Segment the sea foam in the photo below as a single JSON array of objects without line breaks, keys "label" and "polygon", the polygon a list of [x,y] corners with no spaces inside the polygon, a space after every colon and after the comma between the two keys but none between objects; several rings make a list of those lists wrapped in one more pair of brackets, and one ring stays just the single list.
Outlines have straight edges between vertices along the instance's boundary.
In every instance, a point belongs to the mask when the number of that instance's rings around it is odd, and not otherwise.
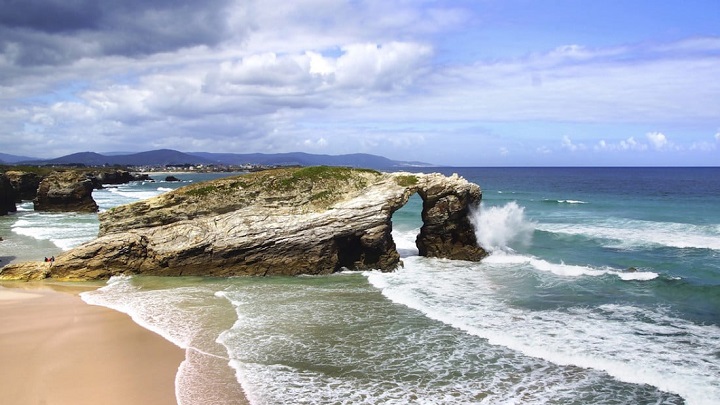
[{"label": "sea foam", "polygon": [[449,262],[418,257],[405,259],[405,268],[394,273],[367,273],[368,280],[392,301],[420,311],[432,318],[474,335],[487,339],[491,344],[501,346],[560,365],[588,368],[606,372],[619,380],[635,384],[650,384],[662,390],[681,394],[690,404],[710,404],[720,396],[720,388],[716,384],[716,376],[720,371],[720,364],[707,361],[714,356],[711,349],[720,343],[720,327],[695,324],[672,316],[660,308],[641,308],[629,305],[602,305],[596,308],[575,307],[553,310],[530,310],[508,304],[507,297],[500,295],[494,281],[485,274],[483,264],[467,267],[448,266]]},{"label": "sea foam", "polygon": [[512,250],[513,244],[527,245],[531,240],[535,227],[534,223],[526,219],[524,209],[514,201],[508,203],[503,206],[491,207],[487,207],[482,204],[470,214],[470,219],[475,228],[476,239],[479,245],[490,252]]},{"label": "sea foam", "polygon": [[715,224],[701,225],[667,222],[659,222],[640,220],[616,218],[609,218],[581,224],[575,223],[570,224],[558,223],[541,223],[536,225],[536,229],[558,234],[579,235],[590,238],[606,240],[605,245],[609,246],[631,248],[642,248],[654,245],[683,249],[688,248],[720,250],[720,233],[718,229],[720,225]]}]

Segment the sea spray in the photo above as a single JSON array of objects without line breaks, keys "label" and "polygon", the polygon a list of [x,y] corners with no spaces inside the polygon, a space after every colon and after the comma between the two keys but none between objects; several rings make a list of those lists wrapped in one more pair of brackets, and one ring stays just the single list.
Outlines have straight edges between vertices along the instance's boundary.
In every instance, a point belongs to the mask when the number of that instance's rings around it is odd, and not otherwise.
[{"label": "sea spray", "polygon": [[531,241],[533,232],[535,228],[535,224],[525,218],[524,208],[520,206],[514,201],[501,206],[486,207],[483,203],[469,215],[471,222],[475,228],[475,233],[478,244],[489,252],[504,251],[512,251],[511,246],[517,244],[524,246],[528,245]]}]

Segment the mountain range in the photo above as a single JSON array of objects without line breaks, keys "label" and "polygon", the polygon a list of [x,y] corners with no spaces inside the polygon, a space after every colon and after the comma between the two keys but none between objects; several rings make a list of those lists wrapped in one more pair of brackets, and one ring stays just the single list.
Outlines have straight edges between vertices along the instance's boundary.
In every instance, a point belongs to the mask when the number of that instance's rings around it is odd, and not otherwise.
[{"label": "mountain range", "polygon": [[127,166],[168,166],[191,165],[242,165],[246,164],[275,166],[276,165],[289,165],[312,166],[317,165],[374,168],[413,167],[425,167],[434,165],[421,162],[414,162],[396,161],[380,156],[368,154],[326,155],[304,153],[300,152],[271,154],[254,153],[249,154],[195,152],[187,153],[168,149],[160,149],[146,152],[122,154],[114,153],[105,155],[93,152],[82,152],[51,159],[41,159],[0,153],[0,163],[13,164],[44,165],[61,165],[80,164],[88,166],[118,165]]}]

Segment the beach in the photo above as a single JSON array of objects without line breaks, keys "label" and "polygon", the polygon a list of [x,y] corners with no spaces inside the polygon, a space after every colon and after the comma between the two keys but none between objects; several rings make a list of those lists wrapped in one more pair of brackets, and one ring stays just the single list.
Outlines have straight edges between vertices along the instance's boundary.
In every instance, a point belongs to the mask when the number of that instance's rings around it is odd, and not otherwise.
[{"label": "beach", "polygon": [[[717,168],[448,168],[443,174],[456,172],[483,187],[483,203],[471,215],[479,242],[492,253],[480,263],[420,257],[415,243],[421,222],[422,199],[416,195],[393,215],[393,238],[405,264],[394,272],[343,272],[327,276],[235,278],[122,276],[95,283],[0,283],[0,334],[3,403],[42,403],[41,392],[47,403],[163,403],[151,394],[182,404],[399,403],[465,404],[490,403],[649,403],[707,405],[720,403],[718,347],[720,340],[720,214],[716,209],[720,175]],[[97,237],[97,215],[33,212],[31,204],[23,203],[15,214],[0,218],[0,264],[54,255]],[[203,179],[198,176],[180,184],[139,182],[93,192],[103,211]],[[79,327],[66,318],[75,311],[83,329],[111,319],[144,336],[150,335],[163,350],[182,351],[165,369],[150,372],[160,351],[127,336],[109,341],[103,334],[118,335],[113,325],[110,332],[69,332]],[[64,368],[47,365],[62,353]],[[65,326],[48,329],[66,315]],[[95,364],[95,371],[83,371],[86,362]],[[28,289],[37,286],[61,291]]]},{"label": "beach", "polygon": [[85,304],[77,294],[91,288],[84,286],[69,286],[38,283],[5,283],[0,286],[0,385],[5,404],[89,404],[176,404],[175,379],[178,368],[185,357],[184,351],[158,335],[135,324],[129,316],[106,308]]}]

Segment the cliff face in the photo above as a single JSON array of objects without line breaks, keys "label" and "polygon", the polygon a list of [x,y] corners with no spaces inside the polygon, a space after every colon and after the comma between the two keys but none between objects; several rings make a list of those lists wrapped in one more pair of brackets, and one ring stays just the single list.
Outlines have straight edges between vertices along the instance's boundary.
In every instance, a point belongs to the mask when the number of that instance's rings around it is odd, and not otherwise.
[{"label": "cliff face", "polygon": [[5,173],[12,185],[12,186],[16,191],[16,202],[20,202],[23,200],[31,200],[35,198],[37,194],[37,190],[41,181],[41,176],[35,173],[24,172],[20,171],[9,171]]},{"label": "cliff face", "polygon": [[376,269],[391,271],[401,263],[391,235],[391,217],[416,191],[423,199],[423,227],[417,241],[422,255],[479,261],[486,254],[476,243],[474,233],[467,217],[469,207],[480,202],[481,194],[478,186],[456,176],[429,175],[405,173],[382,174],[374,171],[321,167],[299,169],[281,169],[222,179],[181,188],[151,199],[119,207],[100,214],[101,230],[97,239],[58,256],[52,268],[42,263],[13,264],[3,268],[0,277],[20,279],[52,277],[63,279],[101,279],[120,274],[185,275],[215,276],[324,274],[344,269]]},{"label": "cliff face", "polygon": [[69,171],[64,172],[58,171],[50,174],[41,181],[37,191],[37,195],[33,201],[35,211],[64,211],[87,212],[97,212],[99,208],[92,197],[92,192],[94,188],[93,181],[84,174],[79,172]]},{"label": "cliff face", "polygon": [[0,172],[0,216],[6,215],[10,212],[16,212],[16,207],[15,203],[16,199],[16,192],[12,185],[10,180],[6,174]]}]

